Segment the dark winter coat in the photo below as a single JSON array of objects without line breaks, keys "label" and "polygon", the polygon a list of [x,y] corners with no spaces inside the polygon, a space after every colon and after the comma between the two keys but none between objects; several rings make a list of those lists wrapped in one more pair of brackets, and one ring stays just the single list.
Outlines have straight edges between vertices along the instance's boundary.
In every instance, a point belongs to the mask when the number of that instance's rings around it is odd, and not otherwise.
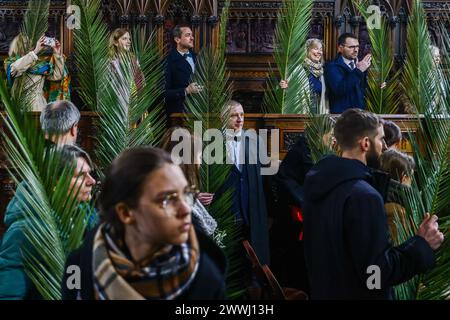
[{"label": "dark winter coat", "polygon": [[[371,184],[373,177],[369,168],[360,161],[332,156],[328,156],[320,161],[310,170],[305,179],[304,226],[305,255],[310,282],[312,299],[393,299],[392,286],[407,281],[415,275],[431,268],[435,263],[434,251],[421,236],[415,236],[397,247],[390,245],[386,215],[382,196]],[[380,289],[368,289],[367,283],[376,283],[368,279],[375,273],[367,269],[372,265],[380,267]]]}]

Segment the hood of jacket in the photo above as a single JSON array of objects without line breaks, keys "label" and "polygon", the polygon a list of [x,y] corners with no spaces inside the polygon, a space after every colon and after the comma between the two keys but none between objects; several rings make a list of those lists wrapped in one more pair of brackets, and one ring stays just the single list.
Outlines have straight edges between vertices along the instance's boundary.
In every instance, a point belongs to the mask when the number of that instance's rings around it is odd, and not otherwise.
[{"label": "hood of jacket", "polygon": [[370,184],[372,176],[369,168],[359,160],[343,158],[333,155],[321,159],[314,167],[312,167],[306,176],[305,183],[305,197],[313,201],[318,201],[323,198],[339,185],[351,180],[367,180]]}]

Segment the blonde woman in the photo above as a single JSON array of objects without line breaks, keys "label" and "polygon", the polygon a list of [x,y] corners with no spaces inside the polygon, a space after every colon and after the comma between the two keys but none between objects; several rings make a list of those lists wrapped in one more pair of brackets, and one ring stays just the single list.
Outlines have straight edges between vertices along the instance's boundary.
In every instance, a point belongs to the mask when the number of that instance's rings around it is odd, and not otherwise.
[{"label": "blonde woman", "polygon": [[113,68],[117,73],[120,69],[119,63],[122,56],[130,52],[131,62],[130,60],[133,73],[134,83],[132,83],[132,92],[136,89],[141,89],[143,85],[144,80],[144,76],[139,65],[139,63],[133,53],[131,53],[131,45],[132,45],[130,32],[126,29],[122,28],[116,28],[111,34],[109,41],[109,57]]},{"label": "blonde woman", "polygon": [[446,80],[445,82],[446,77],[443,73],[441,64],[442,60],[440,49],[434,45],[430,45],[430,49],[432,57],[433,65],[435,71],[434,75],[436,79],[435,81],[438,85],[438,94],[434,98],[430,105],[431,107],[430,112],[434,113],[443,114],[448,114],[448,111],[446,109],[445,104],[447,93],[445,86]]},{"label": "blonde woman", "polygon": [[[303,66],[306,70],[308,72],[311,91],[311,95],[313,106],[318,106],[317,113],[322,114],[329,113],[328,101],[326,99],[326,90],[323,72],[324,74],[323,63],[323,44],[321,40],[316,38],[311,38],[306,41],[307,55],[303,63]],[[288,80],[285,79],[280,81],[280,86],[283,90],[288,88]]]},{"label": "blonde woman", "polygon": [[17,79],[24,78],[24,88],[30,96],[31,106],[31,111],[42,111],[47,103],[59,100],[70,100],[70,81],[67,70],[65,67],[65,59],[61,52],[61,45],[57,39],[52,46],[52,55],[43,55],[43,50],[46,46],[46,37],[42,36],[37,42],[33,50],[29,39],[25,36],[20,34],[13,39],[9,51],[9,56],[5,61],[5,68],[8,84],[14,92],[18,85]]}]

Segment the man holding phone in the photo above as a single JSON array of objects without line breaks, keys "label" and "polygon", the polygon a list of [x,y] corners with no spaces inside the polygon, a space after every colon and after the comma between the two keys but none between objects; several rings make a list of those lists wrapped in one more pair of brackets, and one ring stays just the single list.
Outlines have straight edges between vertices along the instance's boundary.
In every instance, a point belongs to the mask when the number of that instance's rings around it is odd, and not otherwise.
[{"label": "man holding phone", "polygon": [[338,55],[336,59],[328,63],[325,67],[324,73],[327,90],[329,96],[330,110],[331,113],[341,113],[350,108],[358,108],[365,109],[365,100],[364,96],[367,85],[367,71],[371,64],[372,55],[369,53],[360,61],[358,60],[359,46],[358,38],[354,35],[349,33],[344,33],[338,39]]}]

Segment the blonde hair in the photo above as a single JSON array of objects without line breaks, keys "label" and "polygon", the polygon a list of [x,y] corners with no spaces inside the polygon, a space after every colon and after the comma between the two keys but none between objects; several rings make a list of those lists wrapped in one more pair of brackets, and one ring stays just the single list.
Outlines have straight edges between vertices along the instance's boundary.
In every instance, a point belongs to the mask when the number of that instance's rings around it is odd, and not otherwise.
[{"label": "blonde hair", "polygon": [[123,49],[116,45],[118,41],[121,37],[127,33],[130,33],[128,29],[122,28],[116,28],[111,34],[109,40],[109,54],[110,58],[116,57],[120,52]]},{"label": "blonde hair", "polygon": [[228,118],[228,116],[231,112],[231,109],[234,107],[242,106],[242,104],[235,100],[230,100],[225,103],[221,113],[221,118],[224,119]]},{"label": "blonde hair", "polygon": [[[307,57],[309,52],[309,51],[314,48],[319,46],[319,44],[322,48],[323,50],[323,44],[322,40],[321,40],[317,38],[311,38],[307,40],[306,41]],[[323,60],[323,56],[322,54],[322,59],[320,60]]]},{"label": "blonde hair", "polygon": [[21,33],[15,37],[11,42],[8,54],[10,57],[17,56],[15,55],[23,56],[31,50],[30,42],[28,38],[22,34]]}]

